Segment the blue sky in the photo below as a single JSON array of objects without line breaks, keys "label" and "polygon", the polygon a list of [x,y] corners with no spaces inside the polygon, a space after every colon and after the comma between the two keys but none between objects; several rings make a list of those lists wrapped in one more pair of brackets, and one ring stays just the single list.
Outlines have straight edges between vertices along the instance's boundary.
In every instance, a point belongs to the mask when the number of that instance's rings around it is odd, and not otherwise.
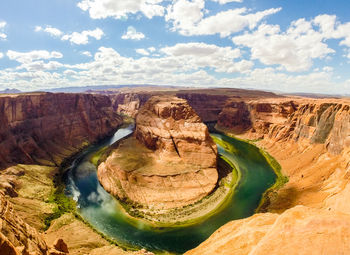
[{"label": "blue sky", "polygon": [[0,89],[15,88],[26,91],[48,88],[71,86],[133,84],[173,85],[207,87],[230,87],[251,88],[292,92],[310,92],[344,94],[350,94],[350,14],[350,1],[344,0],[289,0],[174,0],[76,0],[12,0],[0,2]]}]

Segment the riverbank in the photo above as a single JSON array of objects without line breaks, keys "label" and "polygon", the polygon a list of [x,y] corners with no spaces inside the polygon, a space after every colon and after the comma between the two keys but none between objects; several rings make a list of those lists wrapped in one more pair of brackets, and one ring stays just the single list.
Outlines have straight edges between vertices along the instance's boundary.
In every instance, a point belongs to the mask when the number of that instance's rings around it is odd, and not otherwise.
[{"label": "riverbank", "polygon": [[258,207],[256,208],[255,213],[261,213],[268,212],[268,208],[271,202],[269,201],[277,195],[278,190],[282,188],[290,180],[287,176],[283,174],[281,166],[278,161],[259,145],[259,142],[263,139],[248,139],[241,135],[237,135],[232,133],[227,129],[220,128],[215,125],[215,129],[219,132],[223,133],[228,136],[233,138],[250,144],[258,148],[260,152],[264,157],[273,170],[276,176],[276,182],[264,192]]},{"label": "riverbank", "polygon": [[143,222],[143,226],[152,229],[173,228],[179,228],[186,227],[200,223],[204,221],[213,215],[221,211],[230,201],[230,199],[233,195],[235,188],[239,182],[241,175],[237,168],[235,168],[233,163],[223,156],[220,156],[218,163],[219,165],[221,175],[217,186],[213,192],[196,203],[181,208],[166,210],[154,210],[131,205],[124,202],[119,202],[123,205],[124,213],[130,217],[130,224],[139,225],[141,220]]},{"label": "riverbank", "polygon": [[77,156],[89,148],[106,139],[106,138],[96,142],[95,144],[86,145],[71,157],[63,161],[60,167],[52,167],[48,166],[19,164],[8,168],[0,172],[0,189],[5,191],[7,198],[12,204],[17,214],[27,223],[41,233],[48,245],[52,246],[57,239],[63,239],[69,248],[69,254],[77,255],[88,254],[93,254],[97,255],[107,251],[107,254],[124,255],[135,254],[147,254],[145,250],[139,251],[135,251],[136,249],[127,250],[120,247],[116,246],[114,241],[96,230],[86,221],[79,214],[75,203],[71,198],[66,196],[64,192],[65,186],[62,180],[64,173]]}]

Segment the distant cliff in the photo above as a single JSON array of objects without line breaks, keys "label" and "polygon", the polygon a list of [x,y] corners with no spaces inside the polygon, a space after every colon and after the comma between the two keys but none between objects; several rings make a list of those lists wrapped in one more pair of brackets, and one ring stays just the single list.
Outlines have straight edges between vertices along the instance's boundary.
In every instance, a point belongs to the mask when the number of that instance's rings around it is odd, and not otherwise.
[{"label": "distant cliff", "polygon": [[328,151],[334,154],[339,154],[346,147],[350,147],[350,105],[345,103],[339,102],[333,103],[328,100],[285,100],[261,100],[257,101],[253,100],[232,100],[226,103],[225,107],[218,117],[218,127],[238,133],[246,133],[252,138],[268,138],[277,141],[291,140],[292,141],[306,140],[313,144],[325,144]]},{"label": "distant cliff", "polygon": [[36,163],[44,165],[58,165],[66,158],[77,152],[80,148],[96,140],[109,134],[121,124],[122,120],[113,110],[111,101],[107,96],[84,94],[65,94],[37,93],[33,94],[0,97],[0,168],[13,164],[23,163],[28,164]]}]

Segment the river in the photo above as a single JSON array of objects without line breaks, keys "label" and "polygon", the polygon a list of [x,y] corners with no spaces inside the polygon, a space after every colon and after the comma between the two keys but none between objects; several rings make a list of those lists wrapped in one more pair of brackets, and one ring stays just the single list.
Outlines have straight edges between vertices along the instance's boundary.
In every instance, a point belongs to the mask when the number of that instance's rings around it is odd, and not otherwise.
[{"label": "river", "polygon": [[117,141],[133,132],[133,126],[121,128],[110,138],[103,141],[97,145],[92,146],[79,155],[73,162],[68,171],[65,178],[66,188],[66,194],[72,197],[76,202],[80,215],[96,229],[100,232],[124,246],[138,248],[145,248],[151,251],[158,252],[166,251],[173,253],[182,253],[197,246],[211,235],[217,229],[229,221],[247,217],[252,215],[260,202],[262,195],[276,180],[276,176],[273,170],[257,147],[245,142],[220,134],[213,133],[210,135],[230,146],[218,146],[219,154],[223,155],[237,167],[241,173],[241,178],[226,206],[215,214],[203,222],[191,226],[172,228],[153,228],[141,221],[132,220],[125,214],[117,200],[104,190],[98,181],[95,166],[89,162],[90,157],[101,148]]}]

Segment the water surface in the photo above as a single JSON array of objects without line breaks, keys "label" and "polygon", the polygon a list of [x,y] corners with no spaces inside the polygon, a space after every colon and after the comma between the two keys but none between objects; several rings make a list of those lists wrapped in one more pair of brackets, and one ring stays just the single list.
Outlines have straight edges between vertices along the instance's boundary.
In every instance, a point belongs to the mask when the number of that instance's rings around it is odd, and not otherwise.
[{"label": "water surface", "polygon": [[175,253],[182,253],[197,246],[206,239],[216,230],[229,221],[247,217],[252,215],[260,202],[262,195],[276,180],[276,176],[273,170],[264,157],[256,147],[248,143],[220,134],[212,134],[215,138],[220,140],[218,147],[219,153],[234,164],[241,171],[241,178],[226,206],[215,214],[203,222],[191,226],[174,228],[152,228],[141,221],[132,221],[124,214],[120,204],[108,193],[99,184],[96,173],[96,167],[88,161],[91,155],[102,147],[109,145],[132,133],[132,125],[127,128],[121,128],[110,138],[84,151],[72,164],[67,176],[66,185],[66,191],[77,203],[81,216],[99,231],[123,245],[147,249],[153,251],[167,251]]}]

